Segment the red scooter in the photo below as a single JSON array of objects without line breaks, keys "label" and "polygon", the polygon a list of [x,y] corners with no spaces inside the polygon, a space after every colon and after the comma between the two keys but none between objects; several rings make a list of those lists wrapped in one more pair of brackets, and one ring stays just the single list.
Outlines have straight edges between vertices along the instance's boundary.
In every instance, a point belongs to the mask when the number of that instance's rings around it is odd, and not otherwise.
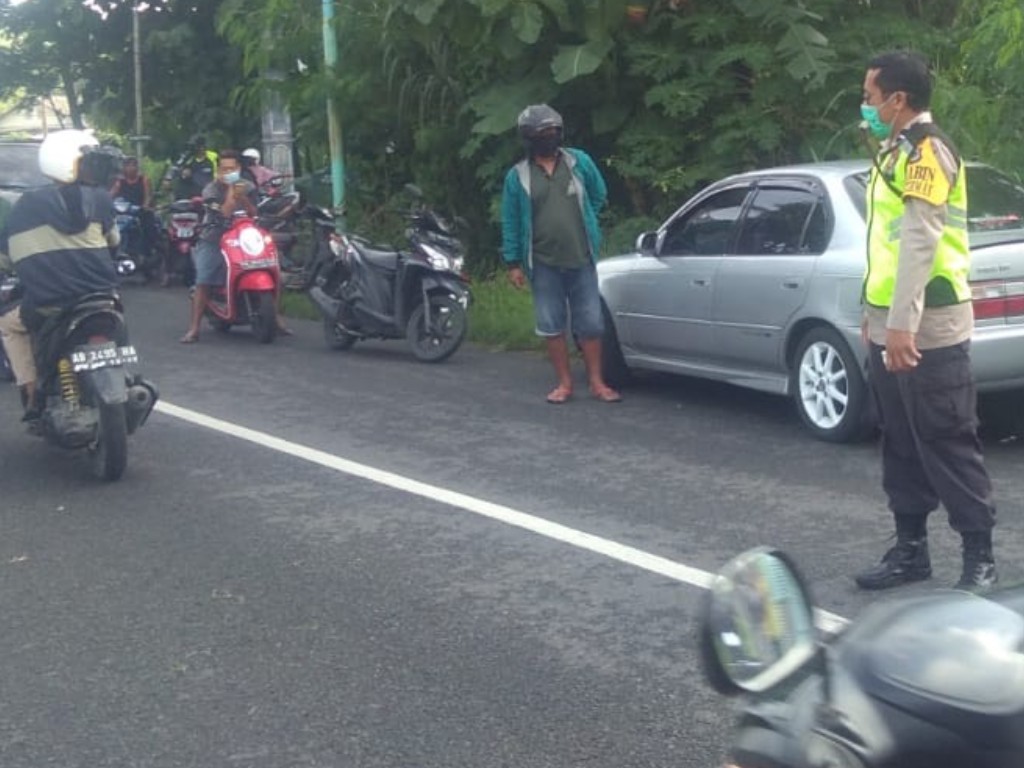
[{"label": "red scooter", "polygon": [[233,325],[249,325],[254,336],[262,343],[271,343],[277,335],[276,305],[280,283],[280,271],[277,250],[271,235],[257,226],[252,219],[241,212],[233,217],[230,228],[221,236],[220,245],[226,268],[225,285],[212,288],[206,311],[207,318],[216,330],[227,333]]}]

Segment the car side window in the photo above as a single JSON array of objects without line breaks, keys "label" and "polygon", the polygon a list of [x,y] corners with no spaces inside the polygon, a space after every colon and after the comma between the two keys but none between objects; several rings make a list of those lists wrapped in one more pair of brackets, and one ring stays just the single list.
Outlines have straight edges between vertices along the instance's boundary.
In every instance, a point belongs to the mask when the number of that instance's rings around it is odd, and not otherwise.
[{"label": "car side window", "polygon": [[744,216],[736,251],[739,255],[778,255],[817,254],[823,252],[827,243],[827,217],[820,195],[811,189],[784,187],[763,187],[758,189]]},{"label": "car side window", "polygon": [[665,231],[659,251],[659,256],[716,255],[722,255],[731,248],[737,222],[749,190],[749,187],[734,187],[709,196],[694,207],[669,223]]}]

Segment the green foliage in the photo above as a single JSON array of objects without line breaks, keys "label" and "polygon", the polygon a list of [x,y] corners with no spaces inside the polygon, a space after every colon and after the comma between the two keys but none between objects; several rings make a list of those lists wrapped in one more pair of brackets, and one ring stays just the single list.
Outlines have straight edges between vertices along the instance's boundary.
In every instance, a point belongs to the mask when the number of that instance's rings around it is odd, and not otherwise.
[{"label": "green foliage", "polygon": [[[167,0],[164,12],[142,14],[146,124],[153,154],[166,157],[194,130],[205,130],[215,143],[255,142],[262,99],[271,90],[285,99],[293,117],[303,174],[328,166],[325,104],[330,99],[343,123],[349,224],[375,237],[394,239],[401,229],[402,185],[415,181],[441,209],[469,220],[470,265],[475,274],[486,275],[498,266],[498,205],[502,177],[522,151],[513,128],[516,116],[527,103],[549,102],[565,116],[567,140],[594,155],[609,182],[608,253],[627,250],[640,227],[649,228],[707,182],[753,166],[862,155],[857,126],[864,66],[880,50],[912,46],[930,58],[938,78],[933,111],[966,155],[1013,169],[1024,166],[1024,12],[1019,0],[346,0],[335,4],[339,62],[335,72],[324,69],[321,5],[313,0]],[[133,124],[130,10],[127,3],[110,0],[106,22],[74,0],[0,0],[0,20],[11,43],[0,47],[0,98],[36,97],[64,85],[76,108],[102,128],[128,134]]]}]

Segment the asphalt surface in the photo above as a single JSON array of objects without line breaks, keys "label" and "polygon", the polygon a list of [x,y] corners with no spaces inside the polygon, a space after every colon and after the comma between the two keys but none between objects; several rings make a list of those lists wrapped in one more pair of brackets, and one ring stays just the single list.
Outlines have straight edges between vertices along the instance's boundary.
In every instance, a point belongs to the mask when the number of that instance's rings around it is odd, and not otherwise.
[{"label": "asphalt surface", "polygon": [[[61,452],[21,433],[13,387],[0,389],[0,764],[3,768],[132,766],[357,767],[713,766],[725,754],[731,708],[702,682],[693,637],[701,589],[438,501],[361,478],[159,413],[131,440],[128,470],[121,482],[107,486],[91,479],[84,455]],[[538,354],[493,352],[468,345],[441,366],[416,363],[400,342],[358,345],[348,353],[327,351],[317,323],[292,321],[296,335],[264,348],[240,330],[223,337],[209,330],[197,346],[179,345],[187,311],[184,291],[130,288],[126,294],[133,339],[165,402],[374,468],[499,505],[709,572],[750,545],[773,544],[797,558],[821,607],[852,619],[876,596],[856,592],[849,575],[882,555],[890,534],[875,445],[832,446],[807,438],[786,400],[669,375],[642,377],[615,406],[586,398],[581,372],[577,397],[562,407],[544,403],[551,372]],[[986,452],[1001,509],[996,552],[1005,583],[1024,578],[1024,441],[1011,438],[997,411],[987,426]],[[932,526],[935,579],[912,590],[950,585],[959,574],[957,539],[938,516]]]}]

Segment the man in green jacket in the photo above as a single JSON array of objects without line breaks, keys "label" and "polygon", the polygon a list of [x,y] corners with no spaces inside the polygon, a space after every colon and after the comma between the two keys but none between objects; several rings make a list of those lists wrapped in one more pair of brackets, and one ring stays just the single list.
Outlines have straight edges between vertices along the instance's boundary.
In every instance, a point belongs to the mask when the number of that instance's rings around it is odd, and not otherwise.
[{"label": "man in green jacket", "polygon": [[515,287],[523,289],[528,279],[532,288],[537,334],[544,338],[559,383],[547,396],[548,403],[563,404],[573,395],[573,385],[566,332],[569,324],[583,354],[591,395],[602,402],[620,402],[621,395],[604,382],[601,371],[601,339],[604,329],[595,263],[599,252],[601,237],[597,217],[607,198],[606,184],[592,159],[583,150],[562,147],[563,119],[553,108],[544,104],[528,106],[517,118],[518,131],[525,144],[528,155],[508,171],[504,183],[502,203],[503,259],[508,267],[510,280]]}]

